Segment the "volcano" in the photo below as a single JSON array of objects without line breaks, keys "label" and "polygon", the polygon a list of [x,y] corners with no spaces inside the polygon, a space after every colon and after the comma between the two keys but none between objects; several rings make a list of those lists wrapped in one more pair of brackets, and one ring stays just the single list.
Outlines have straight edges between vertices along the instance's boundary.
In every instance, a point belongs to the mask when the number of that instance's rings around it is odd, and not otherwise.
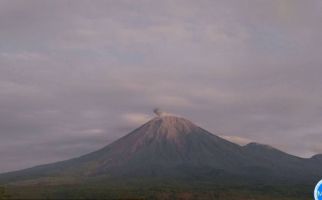
[{"label": "volcano", "polygon": [[191,181],[197,180],[228,183],[236,181],[245,182],[259,182],[264,183],[269,182],[286,181],[310,182],[322,176],[322,169],[320,155],[315,156],[310,159],[300,158],[283,152],[270,146],[254,143],[243,146],[238,145],[223,139],[207,131],[184,118],[171,115],[159,115],[113,143],[99,150],[80,157],[56,163],[43,165],[27,169],[0,175],[0,182],[5,183],[45,179],[49,177],[78,177],[85,181],[89,179],[108,179],[119,178],[138,179],[173,178]]}]

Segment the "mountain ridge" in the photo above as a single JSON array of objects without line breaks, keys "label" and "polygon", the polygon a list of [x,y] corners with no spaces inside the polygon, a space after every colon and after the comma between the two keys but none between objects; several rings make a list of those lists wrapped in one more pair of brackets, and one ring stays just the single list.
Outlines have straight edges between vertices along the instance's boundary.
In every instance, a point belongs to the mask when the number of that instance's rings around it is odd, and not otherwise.
[{"label": "mountain ridge", "polygon": [[267,145],[255,143],[250,143],[244,146],[241,146],[217,136],[194,124],[190,121],[184,118],[170,115],[156,117],[116,141],[97,151],[72,159],[8,173],[0,174],[0,181],[5,183],[26,180],[30,180],[49,177],[81,177],[82,179],[102,177],[109,178],[115,178],[119,177],[128,178],[137,178],[144,177],[148,178],[167,177],[191,180],[192,178],[213,181],[223,181],[224,179],[233,177],[241,181],[258,181],[263,182],[272,181],[297,180],[302,181],[306,180],[310,181],[322,173],[321,167],[320,156],[309,158],[311,159],[300,158],[286,153]]}]

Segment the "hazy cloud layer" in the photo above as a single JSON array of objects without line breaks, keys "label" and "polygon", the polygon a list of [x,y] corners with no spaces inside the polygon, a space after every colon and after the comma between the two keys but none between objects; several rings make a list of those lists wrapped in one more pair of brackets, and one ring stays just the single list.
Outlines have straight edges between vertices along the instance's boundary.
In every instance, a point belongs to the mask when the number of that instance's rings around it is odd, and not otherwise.
[{"label": "hazy cloud layer", "polygon": [[146,0],[130,1],[98,1],[0,0],[0,172],[8,171],[78,156],[97,149],[124,135],[153,116],[152,110],[157,107],[185,117],[214,133],[240,143],[251,141],[269,144],[293,154],[306,157],[322,152],[322,59],[321,55],[322,49],[322,3],[318,0],[307,1],[297,0],[267,0],[183,1],[150,1]]}]

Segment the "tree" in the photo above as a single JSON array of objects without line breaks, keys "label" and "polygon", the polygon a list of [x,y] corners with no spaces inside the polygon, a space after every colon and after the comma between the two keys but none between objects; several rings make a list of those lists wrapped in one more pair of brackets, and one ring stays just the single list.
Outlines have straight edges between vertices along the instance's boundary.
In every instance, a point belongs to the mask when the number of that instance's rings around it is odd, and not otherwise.
[{"label": "tree", "polygon": [[8,200],[9,198],[9,196],[5,188],[0,186],[0,200]]}]

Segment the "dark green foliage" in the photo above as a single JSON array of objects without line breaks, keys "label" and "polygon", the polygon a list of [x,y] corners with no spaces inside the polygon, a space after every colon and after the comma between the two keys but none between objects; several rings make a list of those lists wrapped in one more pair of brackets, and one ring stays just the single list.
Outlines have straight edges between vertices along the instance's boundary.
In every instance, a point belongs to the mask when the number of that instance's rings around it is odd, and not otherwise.
[{"label": "dark green foliage", "polygon": [[1,186],[0,187],[0,200],[6,200],[10,199],[10,197],[5,188]]},{"label": "dark green foliage", "polygon": [[171,182],[166,181],[150,182],[144,180],[140,181],[132,181],[124,182],[120,181],[110,182],[96,182],[76,185],[54,186],[28,185],[30,186],[13,186],[8,189],[14,199],[98,199],[202,199],[231,200],[249,199],[260,200],[267,200],[271,199],[278,200],[311,200],[312,198],[313,185],[260,185],[256,186],[252,185],[218,185],[209,183],[195,182],[188,183],[175,181]]}]

